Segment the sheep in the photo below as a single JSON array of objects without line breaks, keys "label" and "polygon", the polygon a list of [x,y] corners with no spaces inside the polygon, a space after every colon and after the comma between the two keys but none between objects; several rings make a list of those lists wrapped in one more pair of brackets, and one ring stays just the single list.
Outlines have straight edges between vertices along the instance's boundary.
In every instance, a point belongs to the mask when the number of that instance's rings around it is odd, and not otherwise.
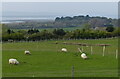
[{"label": "sheep", "polygon": [[81,58],[86,59],[88,58],[86,54],[84,53],[82,53],[81,56]]},{"label": "sheep", "polygon": [[63,52],[67,52],[67,49],[66,48],[62,48],[61,51]]},{"label": "sheep", "polygon": [[9,64],[19,65],[18,64],[20,63],[15,59],[11,58],[10,60],[9,58]]},{"label": "sheep", "polygon": [[31,55],[30,51],[25,51],[24,53],[27,55]]},{"label": "sheep", "polygon": [[83,52],[82,51],[79,47],[78,49],[82,54],[81,53],[81,58],[86,59],[88,58],[86,54]]}]

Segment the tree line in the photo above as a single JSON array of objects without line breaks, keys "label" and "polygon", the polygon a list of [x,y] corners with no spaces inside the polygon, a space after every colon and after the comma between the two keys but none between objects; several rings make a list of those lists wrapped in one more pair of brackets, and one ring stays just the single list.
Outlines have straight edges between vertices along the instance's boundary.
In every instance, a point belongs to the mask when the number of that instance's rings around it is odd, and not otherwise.
[{"label": "tree line", "polygon": [[120,36],[120,31],[117,31],[119,30],[114,28],[114,27],[107,27],[105,31],[101,30],[85,29],[78,29],[71,31],[65,31],[65,30],[61,28],[55,29],[53,31],[45,30],[40,31],[37,29],[21,30],[13,31],[15,30],[10,29],[6,29],[2,34],[2,41],[7,41],[11,40],[16,41],[33,41],[48,40],[58,40],[63,39],[67,40],[74,39],[92,39],[107,38],[116,37]]}]

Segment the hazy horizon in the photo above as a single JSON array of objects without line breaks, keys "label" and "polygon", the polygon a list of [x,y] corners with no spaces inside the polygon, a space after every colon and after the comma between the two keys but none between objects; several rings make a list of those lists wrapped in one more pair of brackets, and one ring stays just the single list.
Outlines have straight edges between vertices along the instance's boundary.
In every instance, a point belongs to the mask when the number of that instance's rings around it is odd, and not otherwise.
[{"label": "hazy horizon", "polygon": [[99,16],[111,18],[117,18],[118,16],[118,7],[117,2],[37,2],[39,3],[35,2],[3,2],[2,7],[2,14],[3,18],[5,16],[12,16],[17,17],[18,15],[18,17],[22,16],[25,17],[29,16],[33,17],[37,16],[42,17],[53,17],[70,16],[86,15],[95,16]]}]

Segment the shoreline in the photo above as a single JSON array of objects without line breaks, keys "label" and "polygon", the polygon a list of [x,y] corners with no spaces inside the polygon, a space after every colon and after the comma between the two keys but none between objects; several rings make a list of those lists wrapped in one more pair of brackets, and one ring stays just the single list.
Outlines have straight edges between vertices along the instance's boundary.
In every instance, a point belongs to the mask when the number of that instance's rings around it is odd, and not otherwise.
[{"label": "shoreline", "polygon": [[40,22],[53,21],[56,19],[53,17],[34,17],[30,16],[32,17],[2,17],[0,23],[3,24],[7,24],[16,23],[20,23],[32,21]]}]

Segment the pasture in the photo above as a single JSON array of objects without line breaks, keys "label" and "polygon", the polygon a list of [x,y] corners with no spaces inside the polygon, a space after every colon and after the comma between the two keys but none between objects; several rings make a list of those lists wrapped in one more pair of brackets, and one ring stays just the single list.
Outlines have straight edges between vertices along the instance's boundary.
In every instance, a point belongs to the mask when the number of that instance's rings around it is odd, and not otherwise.
[{"label": "pasture", "polygon": [[[3,47],[2,54],[3,59],[2,61],[3,67],[3,71],[2,76],[5,77],[71,77],[72,75],[72,68],[74,65],[74,77],[117,77],[118,75],[118,59],[116,59],[115,52],[116,54],[116,50],[118,47],[118,39],[116,38],[112,38],[114,39],[109,39],[91,40],[60,40],[56,42],[60,43],[64,42],[73,43],[78,43],[97,44],[109,44],[112,46],[108,46],[105,51],[105,55],[103,58],[102,53],[102,47],[98,46],[93,46],[93,54],[91,55],[89,45],[88,47],[84,46],[83,49],[89,58],[90,59],[84,60],[79,56],[75,56],[77,55],[75,54],[79,52],[77,48],[81,48],[80,46],[76,45],[55,44],[53,44],[57,41],[48,41],[30,42],[22,42],[4,43],[2,45],[2,49]],[[12,65],[8,64],[9,57],[10,58],[15,58],[21,63],[18,65]],[[68,53],[64,53],[60,51],[62,47],[66,47],[68,49]],[[24,51],[26,50],[28,50],[30,51],[32,55],[24,55]]]}]

